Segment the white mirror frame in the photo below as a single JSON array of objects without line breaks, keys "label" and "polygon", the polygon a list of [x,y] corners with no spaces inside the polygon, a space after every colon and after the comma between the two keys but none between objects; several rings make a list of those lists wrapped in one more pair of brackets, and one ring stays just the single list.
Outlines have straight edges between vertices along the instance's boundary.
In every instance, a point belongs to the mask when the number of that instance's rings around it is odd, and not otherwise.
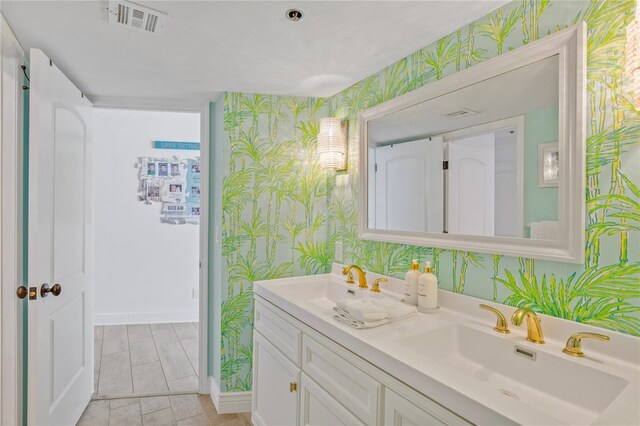
[{"label": "white mirror frame", "polygon": [[[361,239],[476,252],[583,264],[585,255],[585,214],[586,90],[586,23],[582,22],[535,42],[481,63],[361,112],[358,117],[359,127],[359,235]],[[558,217],[560,232],[559,240],[537,240],[503,237],[490,237],[372,229],[368,227],[368,123],[375,119],[429,100],[555,55],[559,56],[559,145],[561,174],[558,185],[559,191]]]}]

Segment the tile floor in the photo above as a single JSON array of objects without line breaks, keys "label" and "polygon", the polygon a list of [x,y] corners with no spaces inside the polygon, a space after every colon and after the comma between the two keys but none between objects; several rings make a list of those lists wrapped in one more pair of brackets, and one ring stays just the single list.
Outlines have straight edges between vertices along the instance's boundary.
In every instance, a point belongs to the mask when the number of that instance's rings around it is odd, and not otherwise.
[{"label": "tile floor", "polygon": [[77,426],[122,426],[145,425],[153,426],[164,425],[241,426],[251,426],[250,413],[238,414],[217,414],[209,395],[186,394],[182,395],[161,396],[104,400],[94,400],[89,403]]},{"label": "tile floor", "polygon": [[94,380],[96,397],[122,397],[172,392],[198,392],[198,323],[167,323],[165,324],[150,324],[95,326],[95,363]]}]

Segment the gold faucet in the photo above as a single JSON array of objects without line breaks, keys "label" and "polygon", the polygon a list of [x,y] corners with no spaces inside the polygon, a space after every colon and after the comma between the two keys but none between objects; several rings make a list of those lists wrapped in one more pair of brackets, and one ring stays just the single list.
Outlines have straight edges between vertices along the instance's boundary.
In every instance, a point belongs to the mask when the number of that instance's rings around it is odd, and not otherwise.
[{"label": "gold faucet", "polygon": [[520,326],[525,316],[527,320],[527,341],[529,341],[538,344],[543,344],[545,343],[540,321],[536,314],[529,308],[523,307],[515,311],[511,318],[512,325]]},{"label": "gold faucet", "polygon": [[377,293],[380,292],[380,283],[383,282],[388,282],[388,279],[386,278],[379,278],[374,281],[374,282],[371,289],[371,292]]},{"label": "gold faucet", "polygon": [[366,277],[366,273],[360,267],[356,265],[349,265],[343,269],[343,275],[348,275],[347,282],[349,284],[355,283],[351,270],[355,269],[358,275],[359,284],[359,288],[366,289],[368,288]]},{"label": "gold faucet", "polygon": [[585,355],[582,350],[581,343],[582,338],[592,338],[604,341],[608,341],[609,337],[601,334],[588,332],[583,332],[581,333],[576,333],[570,336],[571,337],[567,340],[565,348],[563,350],[564,353],[577,357],[584,357]]},{"label": "gold faucet", "polygon": [[510,332],[507,321],[503,314],[498,310],[488,305],[481,304],[478,306],[482,309],[492,312],[496,315],[497,319],[496,326],[492,329],[498,332],[504,334],[509,334]]}]

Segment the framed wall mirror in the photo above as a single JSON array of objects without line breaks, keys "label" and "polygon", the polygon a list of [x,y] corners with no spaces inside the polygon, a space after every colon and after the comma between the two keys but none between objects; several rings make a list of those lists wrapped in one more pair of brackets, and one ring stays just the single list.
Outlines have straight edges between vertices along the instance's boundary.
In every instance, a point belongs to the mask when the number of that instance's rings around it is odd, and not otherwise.
[{"label": "framed wall mirror", "polygon": [[367,110],[359,114],[359,216],[360,237],[365,239],[584,264],[585,200],[585,138],[586,24],[581,23],[425,86]]}]

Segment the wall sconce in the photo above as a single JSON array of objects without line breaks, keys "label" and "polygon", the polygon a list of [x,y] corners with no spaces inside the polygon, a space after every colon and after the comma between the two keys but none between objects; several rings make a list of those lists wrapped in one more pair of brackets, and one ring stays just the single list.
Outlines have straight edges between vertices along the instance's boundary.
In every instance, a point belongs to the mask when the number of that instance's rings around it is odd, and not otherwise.
[{"label": "wall sconce", "polygon": [[336,118],[326,117],[320,119],[319,125],[320,129],[317,138],[317,152],[320,158],[321,167],[325,170],[344,170],[346,167],[347,149],[345,129],[343,128],[341,119]]}]

